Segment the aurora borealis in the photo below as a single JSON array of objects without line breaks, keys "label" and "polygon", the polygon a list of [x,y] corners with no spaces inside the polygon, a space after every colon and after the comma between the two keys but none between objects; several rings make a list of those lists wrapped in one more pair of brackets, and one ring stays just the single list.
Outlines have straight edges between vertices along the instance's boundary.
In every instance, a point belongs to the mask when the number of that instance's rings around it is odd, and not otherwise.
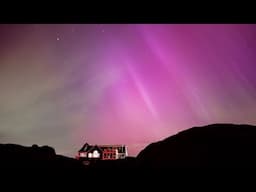
[{"label": "aurora borealis", "polygon": [[163,139],[187,128],[215,123],[235,123],[256,124],[256,25],[248,24],[122,24],[41,24],[7,25],[1,24],[0,30],[0,143],[15,143],[25,145],[48,145],[54,147],[57,153],[71,156],[75,156],[77,150],[86,142],[93,144],[124,144],[128,146],[129,154],[134,156],[149,143]]}]

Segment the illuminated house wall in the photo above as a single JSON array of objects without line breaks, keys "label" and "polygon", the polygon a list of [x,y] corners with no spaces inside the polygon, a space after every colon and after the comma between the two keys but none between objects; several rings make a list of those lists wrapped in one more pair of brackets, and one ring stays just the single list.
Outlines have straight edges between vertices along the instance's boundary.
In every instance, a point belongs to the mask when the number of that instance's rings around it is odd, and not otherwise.
[{"label": "illuminated house wall", "polygon": [[92,159],[105,160],[110,160],[123,159],[128,156],[128,151],[126,146],[124,145],[90,145],[87,143],[85,143],[83,147],[78,151],[78,155],[77,158],[81,160],[88,160]]}]

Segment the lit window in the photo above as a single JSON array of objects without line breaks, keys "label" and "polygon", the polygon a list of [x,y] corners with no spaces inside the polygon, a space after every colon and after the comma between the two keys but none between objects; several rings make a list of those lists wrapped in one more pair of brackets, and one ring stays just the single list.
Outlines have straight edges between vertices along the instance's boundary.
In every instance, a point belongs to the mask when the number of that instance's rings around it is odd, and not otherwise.
[{"label": "lit window", "polygon": [[88,158],[92,158],[92,153],[88,153]]},{"label": "lit window", "polygon": [[93,153],[93,157],[95,158],[99,158],[100,157],[100,153],[96,150],[94,150]]}]

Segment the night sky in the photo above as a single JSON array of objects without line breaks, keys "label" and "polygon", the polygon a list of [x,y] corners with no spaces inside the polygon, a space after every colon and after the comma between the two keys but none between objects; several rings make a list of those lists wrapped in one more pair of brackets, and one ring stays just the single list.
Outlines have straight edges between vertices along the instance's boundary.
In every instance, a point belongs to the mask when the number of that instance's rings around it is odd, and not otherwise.
[{"label": "night sky", "polygon": [[29,146],[33,144],[54,146],[56,153],[74,157],[85,142],[92,144],[127,144],[129,155],[134,156],[149,143],[168,137],[178,132],[194,126],[201,126],[214,123],[243,123],[256,125],[256,25],[231,25],[223,24],[219,25],[173,24],[164,25],[156,24],[146,25],[136,24],[92,24],[40,25],[29,24],[25,25],[0,25],[0,143],[14,143]]}]

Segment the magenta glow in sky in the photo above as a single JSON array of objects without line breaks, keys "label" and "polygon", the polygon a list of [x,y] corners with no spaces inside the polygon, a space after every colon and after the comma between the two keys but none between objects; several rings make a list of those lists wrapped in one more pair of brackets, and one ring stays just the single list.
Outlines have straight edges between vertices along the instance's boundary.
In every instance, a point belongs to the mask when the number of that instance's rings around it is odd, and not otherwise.
[{"label": "magenta glow in sky", "polygon": [[77,150],[86,142],[93,144],[127,144],[130,155],[135,155],[148,144],[170,136],[187,128],[215,123],[241,123],[256,124],[256,67],[255,63],[256,41],[256,25],[229,25],[225,24],[217,25],[154,24],[148,25],[136,24],[105,24],[29,25],[0,25],[0,137],[1,143],[16,143],[24,145],[36,144],[53,146],[58,153],[71,156],[75,155]]}]

